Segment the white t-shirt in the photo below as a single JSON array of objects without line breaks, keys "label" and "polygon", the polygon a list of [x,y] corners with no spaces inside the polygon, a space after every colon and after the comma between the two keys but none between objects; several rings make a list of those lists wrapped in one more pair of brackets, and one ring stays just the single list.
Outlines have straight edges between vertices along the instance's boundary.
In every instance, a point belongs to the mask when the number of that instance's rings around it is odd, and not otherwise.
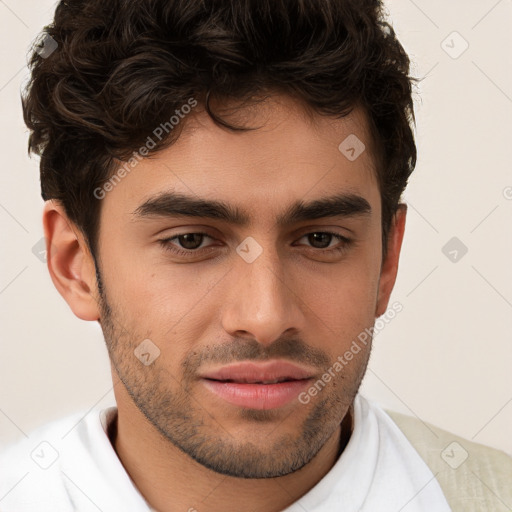
[{"label": "white t-shirt", "polygon": [[[101,410],[96,409],[85,415],[77,414],[39,428],[28,438],[10,447],[0,455],[0,512],[121,512],[151,512],[150,508],[125,470],[111,444],[107,434],[107,427],[117,414],[115,406]],[[399,512],[449,512],[450,508],[435,477],[393,421],[377,404],[357,395],[354,404],[353,432],[345,449],[330,471],[307,493],[283,512]]]}]

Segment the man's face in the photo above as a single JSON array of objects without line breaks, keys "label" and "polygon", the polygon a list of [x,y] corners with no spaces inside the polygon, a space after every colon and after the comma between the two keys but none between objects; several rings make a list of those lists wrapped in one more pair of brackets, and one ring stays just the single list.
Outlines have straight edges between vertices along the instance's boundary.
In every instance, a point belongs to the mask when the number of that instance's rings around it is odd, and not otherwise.
[{"label": "man's face", "polygon": [[[366,122],[359,109],[340,121],[318,116],[311,120],[291,98],[275,98],[246,111],[243,123],[259,129],[238,133],[217,127],[204,112],[192,113],[178,142],[139,164],[102,200],[98,253],[103,288],[101,323],[114,369],[126,389],[116,390],[118,403],[129,399],[166,438],[203,465],[221,473],[248,478],[276,477],[304,467],[336,432],[359,387],[369,358],[370,344],[365,345],[342,370],[332,371],[335,361],[346,352],[360,333],[374,324],[378,299],[381,264],[381,206]],[[246,223],[234,223],[233,219],[171,215],[170,209],[180,204],[163,196],[172,192],[198,200],[222,202],[246,216]],[[337,216],[313,215],[311,209],[304,218],[290,217],[291,208],[300,202],[304,205],[336,196],[350,197]],[[337,148],[352,133],[365,143],[366,149],[355,161]],[[330,367],[332,378],[306,400],[299,400]],[[292,363],[299,369],[271,366],[276,361]],[[288,384],[264,384],[276,378],[290,378]],[[242,366],[234,373],[235,364],[253,362],[253,367]],[[242,118],[226,119],[237,124]]]}]

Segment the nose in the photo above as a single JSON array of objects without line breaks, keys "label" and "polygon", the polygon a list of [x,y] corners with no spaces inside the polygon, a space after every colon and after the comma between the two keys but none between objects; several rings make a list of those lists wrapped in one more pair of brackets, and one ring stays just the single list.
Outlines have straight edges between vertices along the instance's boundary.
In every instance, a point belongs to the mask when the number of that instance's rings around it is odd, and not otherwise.
[{"label": "nose", "polygon": [[283,335],[295,334],[302,331],[304,327],[303,301],[300,296],[300,290],[296,290],[297,276],[289,269],[285,269],[286,262],[281,261],[276,251],[265,247],[262,253],[250,263],[237,256],[232,270],[229,277],[230,289],[226,296],[222,318],[223,327],[227,333],[235,337],[251,337],[263,344],[268,345]]}]

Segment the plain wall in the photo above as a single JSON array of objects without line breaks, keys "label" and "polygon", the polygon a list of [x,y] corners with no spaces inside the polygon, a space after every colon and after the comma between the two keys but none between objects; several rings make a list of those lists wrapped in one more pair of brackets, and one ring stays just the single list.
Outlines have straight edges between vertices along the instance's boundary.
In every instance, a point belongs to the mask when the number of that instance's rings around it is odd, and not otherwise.
[{"label": "plain wall", "polygon": [[[364,395],[386,407],[413,415],[466,438],[512,452],[512,269],[512,207],[511,136],[512,130],[511,1],[486,0],[424,1],[388,0],[392,23],[413,62],[413,76],[424,77],[415,91],[419,160],[405,196],[409,209],[399,274],[391,302],[399,301],[404,309],[376,337],[370,366],[362,388]],[[1,148],[0,195],[0,307],[1,343],[0,374],[0,445],[16,440],[39,425],[72,412],[112,404],[113,396],[108,359],[99,325],[78,320],[54,288],[45,265],[32,250],[43,236],[41,218],[43,202],[40,196],[37,158],[29,159],[26,152],[28,133],[22,120],[19,92],[28,75],[25,56],[40,28],[51,19],[55,3],[47,0],[0,1],[0,110]],[[442,249],[454,237],[458,238],[446,249]],[[459,57],[466,40],[469,46]],[[462,256],[462,243],[468,251]]]}]

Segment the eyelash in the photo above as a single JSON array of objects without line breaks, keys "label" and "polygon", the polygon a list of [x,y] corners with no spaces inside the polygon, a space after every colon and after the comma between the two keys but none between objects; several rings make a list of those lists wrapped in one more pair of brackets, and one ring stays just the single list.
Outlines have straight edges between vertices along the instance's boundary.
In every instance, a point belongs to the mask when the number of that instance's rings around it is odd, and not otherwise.
[{"label": "eyelash", "polygon": [[[181,256],[191,256],[215,248],[215,246],[205,247],[207,248],[189,249],[176,248],[171,242],[182,236],[190,234],[201,235],[213,239],[209,234],[202,232],[187,232],[185,233],[181,233],[169,238],[158,240],[164,249],[169,251],[174,254]],[[341,246],[329,249],[320,249],[312,247],[312,249],[326,254],[338,254],[347,250],[353,241],[343,236],[333,232],[327,231],[315,231],[306,233],[299,238],[301,238],[313,234],[327,234],[332,236],[343,243]]]}]

